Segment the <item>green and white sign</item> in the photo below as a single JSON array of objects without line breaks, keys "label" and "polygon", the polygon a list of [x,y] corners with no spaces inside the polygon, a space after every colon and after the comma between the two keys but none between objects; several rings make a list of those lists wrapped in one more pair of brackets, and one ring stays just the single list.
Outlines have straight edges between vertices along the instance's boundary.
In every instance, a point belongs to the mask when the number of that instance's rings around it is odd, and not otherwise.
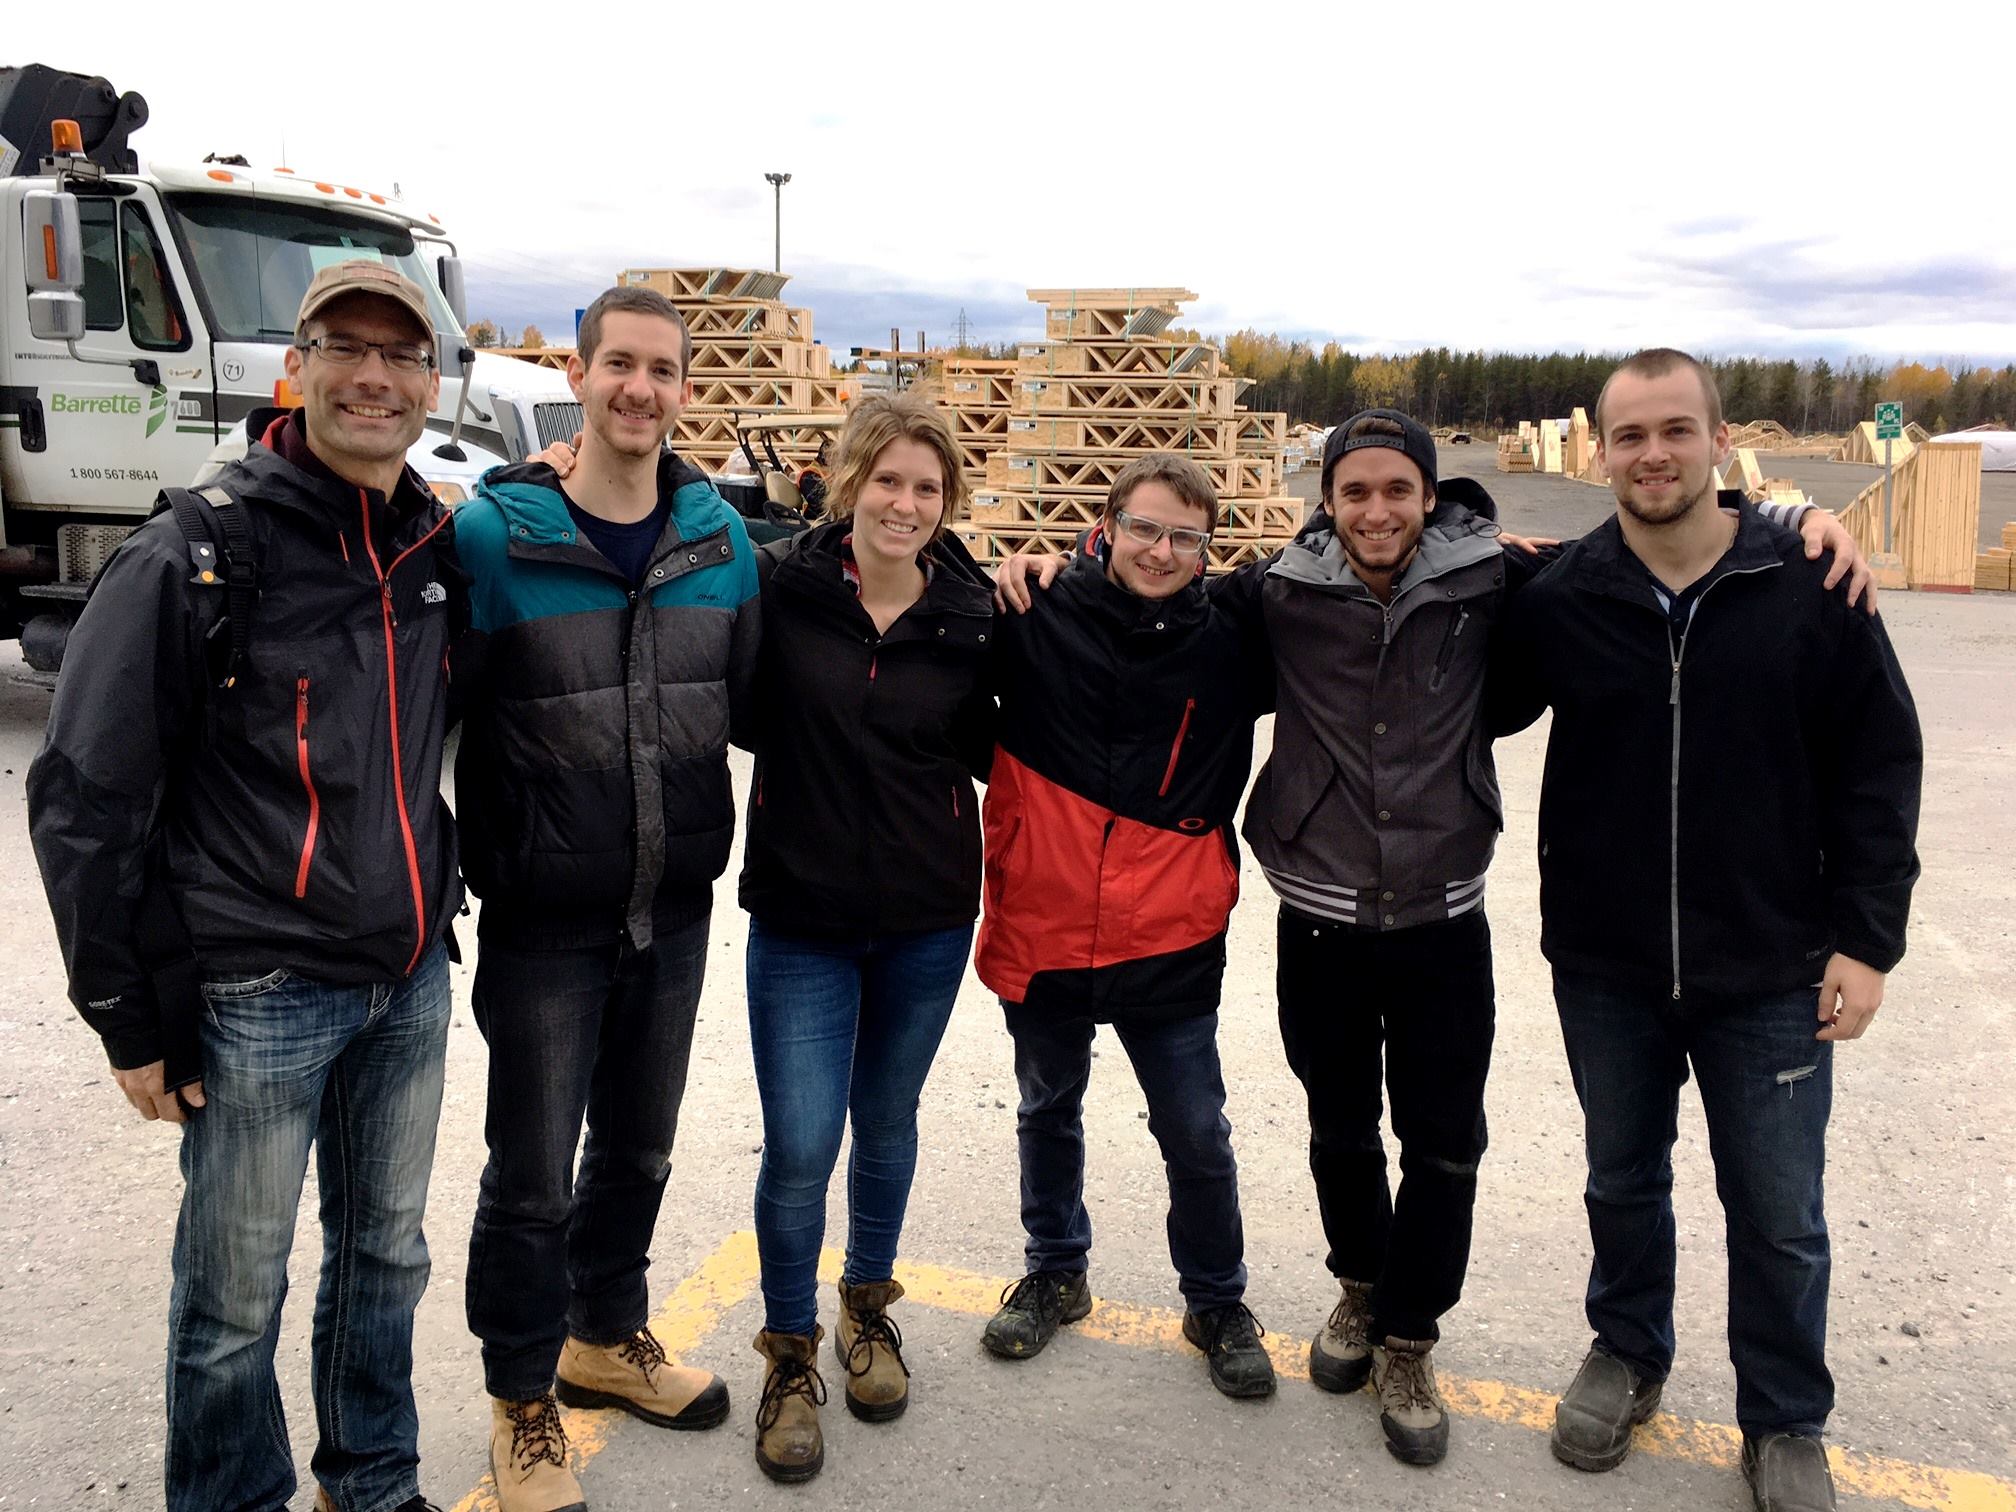
[{"label": "green and white sign", "polygon": [[1903,434],[1903,406],[1901,401],[1886,401],[1877,403],[1875,416],[1876,436],[1878,440],[1899,440]]}]

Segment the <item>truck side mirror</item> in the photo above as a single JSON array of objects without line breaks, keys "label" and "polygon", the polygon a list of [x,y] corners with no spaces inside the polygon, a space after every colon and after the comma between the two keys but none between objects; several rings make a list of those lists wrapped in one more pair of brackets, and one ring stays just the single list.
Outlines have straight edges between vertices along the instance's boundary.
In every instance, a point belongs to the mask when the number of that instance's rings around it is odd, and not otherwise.
[{"label": "truck side mirror", "polygon": [[465,277],[460,256],[443,255],[436,262],[442,292],[458,324],[466,328],[468,322]]},{"label": "truck side mirror", "polygon": [[31,190],[24,197],[24,260],[29,292],[81,293],[85,280],[78,202],[73,194],[60,190]]},{"label": "truck side mirror", "polygon": [[85,335],[85,308],[81,293],[84,283],[84,265],[78,205],[75,195],[63,190],[32,190],[24,196],[24,268],[27,283],[30,332],[38,340],[72,342]]},{"label": "truck side mirror", "polygon": [[81,340],[86,332],[84,300],[81,295],[66,292],[49,291],[32,293],[28,297],[29,331],[36,340],[68,343]]}]

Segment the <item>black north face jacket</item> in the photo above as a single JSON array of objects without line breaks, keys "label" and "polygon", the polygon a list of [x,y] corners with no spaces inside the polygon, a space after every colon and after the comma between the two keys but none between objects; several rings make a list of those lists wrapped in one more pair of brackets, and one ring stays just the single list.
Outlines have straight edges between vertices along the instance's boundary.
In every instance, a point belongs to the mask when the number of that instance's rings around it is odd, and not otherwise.
[{"label": "black north face jacket", "polygon": [[166,513],[134,531],[104,568],[69,642],[42,749],[27,778],[31,834],[77,1005],[122,1070],[164,1058],[162,1014],[147,961],[163,952],[162,922],[179,922],[205,979],[248,977],[283,968],[342,985],[393,982],[409,973],[461,903],[452,822],[440,792],[452,603],[460,580],[442,535],[447,512],[410,470],[390,498],[338,480],[308,452],[300,420],[264,411],[247,423],[257,442],[215,481],[243,505],[259,571],[247,666],[231,689],[210,688],[203,634],[222,617],[222,590],[195,586],[185,536]]}]

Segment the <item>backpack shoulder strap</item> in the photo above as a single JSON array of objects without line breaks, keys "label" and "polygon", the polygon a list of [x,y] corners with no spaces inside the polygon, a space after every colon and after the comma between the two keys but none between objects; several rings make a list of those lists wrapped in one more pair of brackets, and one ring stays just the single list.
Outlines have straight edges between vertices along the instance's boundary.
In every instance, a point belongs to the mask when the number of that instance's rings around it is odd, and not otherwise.
[{"label": "backpack shoulder strap", "polygon": [[171,511],[186,542],[194,587],[222,589],[225,617],[211,628],[212,637],[221,631],[227,638],[222,660],[212,657],[216,688],[229,689],[245,667],[249,647],[251,619],[257,584],[257,562],[243,506],[224,488],[212,484],[200,489],[164,488],[155,512]]}]

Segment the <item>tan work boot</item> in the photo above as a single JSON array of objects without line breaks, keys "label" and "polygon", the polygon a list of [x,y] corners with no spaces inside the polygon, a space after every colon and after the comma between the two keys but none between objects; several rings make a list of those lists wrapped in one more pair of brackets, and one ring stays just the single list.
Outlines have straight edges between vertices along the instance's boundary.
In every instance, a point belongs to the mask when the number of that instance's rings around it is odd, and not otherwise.
[{"label": "tan work boot", "polygon": [[550,1394],[535,1399],[515,1402],[492,1398],[490,1459],[500,1512],[587,1512],[580,1486],[570,1467],[567,1441],[554,1397]]},{"label": "tan work boot", "polygon": [[1381,1404],[1381,1423],[1390,1453],[1405,1463],[1426,1466],[1440,1462],[1446,1454],[1449,1430],[1447,1410],[1438,1390],[1431,1358],[1433,1341],[1410,1341],[1390,1337],[1373,1349],[1372,1380]]},{"label": "tan work boot", "polygon": [[835,1355],[847,1373],[844,1392],[846,1407],[858,1419],[869,1422],[889,1421],[901,1415],[907,1407],[910,1370],[901,1355],[902,1337],[899,1329],[886,1313],[887,1306],[904,1295],[902,1285],[893,1279],[850,1286],[845,1280],[839,1281],[840,1311],[835,1337]]},{"label": "tan work boot", "polygon": [[725,1383],[708,1371],[672,1363],[647,1326],[616,1346],[589,1345],[570,1336],[565,1343],[557,1368],[556,1393],[560,1402],[575,1408],[618,1408],[654,1425],[675,1429],[707,1429],[718,1425],[728,1417],[730,1402]]},{"label": "tan work boot", "polygon": [[789,1483],[806,1481],[816,1475],[823,1465],[823,1440],[818,1419],[818,1407],[826,1402],[826,1387],[816,1367],[818,1345],[825,1337],[823,1328],[816,1326],[810,1335],[793,1335],[759,1331],[753,1346],[767,1361],[756,1420],[755,1458],[763,1472],[773,1480]]},{"label": "tan work boot", "polygon": [[1323,1390],[1340,1393],[1356,1392],[1364,1386],[1371,1372],[1371,1349],[1369,1335],[1371,1283],[1341,1279],[1341,1297],[1320,1333],[1311,1340],[1309,1358],[1312,1381]]}]

